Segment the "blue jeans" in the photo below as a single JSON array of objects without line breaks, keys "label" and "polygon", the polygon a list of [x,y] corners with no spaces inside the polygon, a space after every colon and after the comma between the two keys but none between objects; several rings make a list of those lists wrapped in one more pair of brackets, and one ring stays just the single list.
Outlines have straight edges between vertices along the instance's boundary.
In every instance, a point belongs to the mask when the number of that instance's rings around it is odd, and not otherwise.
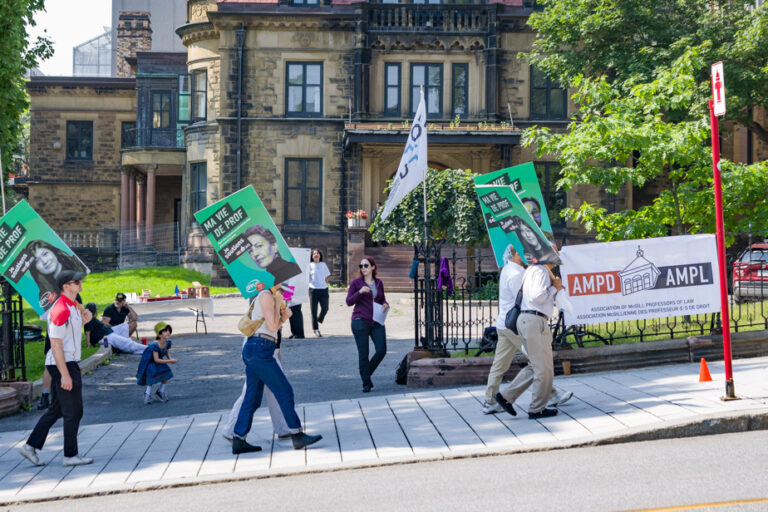
[{"label": "blue jeans", "polygon": [[250,429],[254,413],[260,407],[265,384],[272,392],[278,403],[289,428],[297,430],[301,428],[300,420],[295,410],[294,392],[284,373],[273,356],[276,346],[275,342],[268,340],[257,335],[249,338],[243,348],[242,357],[246,367],[246,392],[234,429],[234,434],[244,439]]},{"label": "blue jeans", "polygon": [[[351,327],[357,345],[359,360],[359,371],[363,384],[369,383],[372,375],[383,359],[387,352],[386,337],[386,331],[384,326],[375,322],[368,322],[362,319],[357,318],[352,320]],[[374,356],[369,360],[369,338],[373,342],[375,350]]]}]

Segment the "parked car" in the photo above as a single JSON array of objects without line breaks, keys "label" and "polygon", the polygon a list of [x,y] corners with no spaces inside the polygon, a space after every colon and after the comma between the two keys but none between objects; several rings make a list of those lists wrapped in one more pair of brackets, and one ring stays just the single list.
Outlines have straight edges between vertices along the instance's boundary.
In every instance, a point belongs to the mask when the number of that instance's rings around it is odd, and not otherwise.
[{"label": "parked car", "polygon": [[749,248],[742,252],[734,262],[733,267],[733,299],[738,302],[751,299],[768,299],[768,242],[752,244]]}]

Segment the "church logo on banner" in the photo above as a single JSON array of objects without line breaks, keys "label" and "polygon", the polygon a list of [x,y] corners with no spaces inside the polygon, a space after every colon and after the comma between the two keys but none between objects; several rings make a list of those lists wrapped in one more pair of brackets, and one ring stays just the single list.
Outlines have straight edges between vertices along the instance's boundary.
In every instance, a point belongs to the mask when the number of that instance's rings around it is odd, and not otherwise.
[{"label": "church logo on banner", "polygon": [[426,112],[423,89],[420,100],[402,157],[389,192],[388,198],[380,215],[383,221],[394,210],[404,197],[420,184],[426,178],[427,168],[427,145]]}]

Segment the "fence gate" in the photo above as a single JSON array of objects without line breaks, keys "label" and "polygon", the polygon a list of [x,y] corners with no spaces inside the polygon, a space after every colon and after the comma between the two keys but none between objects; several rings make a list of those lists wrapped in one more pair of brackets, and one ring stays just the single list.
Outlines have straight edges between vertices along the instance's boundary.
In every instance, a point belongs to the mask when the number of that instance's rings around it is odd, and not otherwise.
[{"label": "fence gate", "polygon": [[26,380],[26,374],[23,327],[23,310],[22,299],[5,279],[2,279],[2,297],[0,301],[0,318],[2,322],[0,329],[2,336],[0,343],[0,381]]}]

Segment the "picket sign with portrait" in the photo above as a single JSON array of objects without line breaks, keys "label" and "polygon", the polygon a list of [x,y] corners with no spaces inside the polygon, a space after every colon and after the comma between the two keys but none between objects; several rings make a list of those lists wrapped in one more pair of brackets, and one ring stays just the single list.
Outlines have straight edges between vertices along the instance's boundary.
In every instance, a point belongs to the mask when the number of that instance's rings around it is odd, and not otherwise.
[{"label": "picket sign with portrait", "polygon": [[71,270],[88,274],[89,270],[85,265],[26,201],[22,200],[0,219],[0,271],[19,294],[30,304],[37,314],[41,315],[51,307],[59,296],[59,291],[56,285],[56,277],[64,270]]},{"label": "picket sign with portrait", "polygon": [[284,239],[278,230],[252,185],[248,186],[193,214],[244,298],[249,298],[266,289],[300,274],[301,270]]},{"label": "picket sign with portrait", "polygon": [[478,195],[481,208],[497,263],[500,267],[503,266],[503,254],[510,242],[528,265],[535,262],[542,264],[561,264],[557,253],[552,247],[548,238],[532,217],[511,186],[495,185],[476,185],[475,190]]},{"label": "picket sign with portrait", "polygon": [[554,239],[550,219],[545,204],[535,167],[533,162],[526,163],[484,174],[474,178],[475,185],[504,185],[511,186],[537,224],[550,239]]},{"label": "picket sign with portrait", "polygon": [[702,314],[720,311],[719,278],[715,235],[703,234],[568,246],[563,247],[560,253],[562,261],[561,274],[573,311],[565,311],[567,324],[585,324]]}]

